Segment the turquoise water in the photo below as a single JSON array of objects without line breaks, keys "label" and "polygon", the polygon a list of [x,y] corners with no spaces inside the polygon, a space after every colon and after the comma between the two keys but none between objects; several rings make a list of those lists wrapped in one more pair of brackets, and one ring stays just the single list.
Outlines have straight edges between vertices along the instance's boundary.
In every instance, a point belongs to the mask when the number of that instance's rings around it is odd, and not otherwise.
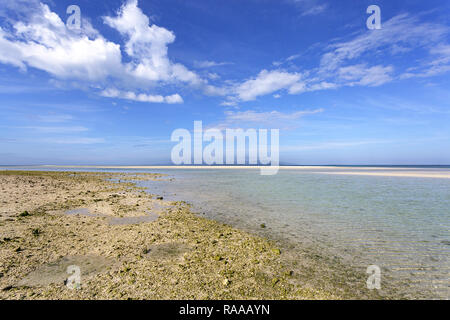
[{"label": "turquoise water", "polygon": [[[413,292],[427,292],[428,297],[450,299],[450,179],[430,178],[321,174],[317,172],[330,170],[312,168],[307,170],[285,169],[273,176],[260,176],[258,170],[219,169],[123,170],[104,170],[94,169],[90,171],[149,172],[167,173],[174,180],[140,182],[152,192],[163,195],[165,199],[184,200],[193,204],[194,210],[208,217],[240,227],[298,243],[313,245],[324,252],[339,256],[346,262],[364,272],[369,265],[378,265],[386,273]],[[448,172],[450,168],[420,168],[421,171]],[[402,168],[388,168],[393,172],[401,172]],[[336,167],[335,172],[349,169]],[[263,223],[268,227],[263,230],[259,226]],[[365,167],[351,170],[365,171]],[[89,171],[84,168],[77,171]],[[418,169],[408,168],[409,171]]]},{"label": "turquoise water", "polygon": [[395,279],[411,287],[412,291],[429,291],[431,297],[448,299],[450,294],[450,179],[339,175],[326,175],[314,173],[319,170],[281,170],[276,176],[260,176],[256,170],[165,170],[176,179],[171,182],[145,182],[149,189],[170,199],[186,200],[192,203],[197,211],[211,218],[256,231],[265,223],[269,232],[287,240],[319,246],[320,250],[336,253],[351,265],[364,270],[370,265],[377,265]]}]

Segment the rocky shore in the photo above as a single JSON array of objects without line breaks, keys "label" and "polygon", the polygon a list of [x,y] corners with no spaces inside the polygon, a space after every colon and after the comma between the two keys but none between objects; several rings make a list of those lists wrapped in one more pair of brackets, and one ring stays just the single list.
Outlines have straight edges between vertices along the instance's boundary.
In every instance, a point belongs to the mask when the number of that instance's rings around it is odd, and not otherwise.
[{"label": "rocky shore", "polygon": [[[187,204],[182,202],[169,202],[156,195],[150,194],[130,181],[154,179],[164,179],[163,175],[141,173],[137,174],[111,173],[17,171],[0,171],[0,299],[340,299],[339,295],[322,288],[307,288],[293,281],[294,273],[283,261],[280,248],[269,240],[193,214]],[[80,268],[79,285],[74,289],[68,287],[68,266]]]}]

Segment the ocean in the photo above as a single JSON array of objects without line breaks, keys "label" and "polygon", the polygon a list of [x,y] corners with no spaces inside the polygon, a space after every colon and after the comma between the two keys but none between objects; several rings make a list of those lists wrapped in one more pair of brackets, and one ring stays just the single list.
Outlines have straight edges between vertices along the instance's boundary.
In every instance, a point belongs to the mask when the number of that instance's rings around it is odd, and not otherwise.
[{"label": "ocean", "polygon": [[[365,270],[370,265],[376,265],[398,282],[408,286],[411,292],[429,292],[426,297],[446,299],[450,298],[450,179],[410,177],[320,174],[330,170],[310,168],[306,170],[286,169],[273,176],[261,176],[257,170],[210,169],[192,170],[161,170],[176,181],[144,182],[151,192],[162,194],[166,199],[185,200],[192,204],[195,211],[213,219],[252,231],[267,234],[297,243],[313,245],[324,252],[334,253],[359,270]],[[445,168],[425,168],[429,172],[449,171]],[[405,168],[389,168],[395,173]],[[267,227],[261,231],[262,223]],[[345,169],[339,167],[336,173]],[[359,173],[365,169],[358,168]]]}]

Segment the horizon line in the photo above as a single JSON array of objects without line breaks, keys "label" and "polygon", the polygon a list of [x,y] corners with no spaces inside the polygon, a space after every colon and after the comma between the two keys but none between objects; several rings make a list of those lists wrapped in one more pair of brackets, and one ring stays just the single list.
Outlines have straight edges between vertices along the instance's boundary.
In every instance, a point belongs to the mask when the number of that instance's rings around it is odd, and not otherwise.
[{"label": "horizon line", "polygon": [[[252,169],[253,168],[258,169],[264,167],[269,167],[272,165],[207,165],[203,164],[197,165],[166,165],[168,164],[160,165],[66,165],[48,164],[38,165],[34,164],[6,165],[0,164],[0,167],[37,167],[60,168],[176,168],[174,169],[183,168],[187,169],[217,168],[233,168],[237,169],[242,168]],[[316,167],[314,168],[323,167],[450,167],[450,164],[297,164],[280,164],[273,167],[287,168],[292,167]]]}]

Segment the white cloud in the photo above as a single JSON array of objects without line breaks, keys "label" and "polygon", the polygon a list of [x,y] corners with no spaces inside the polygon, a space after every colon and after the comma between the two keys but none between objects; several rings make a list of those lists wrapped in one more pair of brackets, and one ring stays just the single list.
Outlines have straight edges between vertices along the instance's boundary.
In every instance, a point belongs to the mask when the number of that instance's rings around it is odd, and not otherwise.
[{"label": "white cloud", "polygon": [[270,122],[282,120],[293,120],[298,119],[304,115],[320,113],[324,111],[323,109],[314,109],[316,110],[299,111],[291,113],[283,113],[278,111],[264,112],[259,112],[248,110],[250,111],[237,112],[229,111],[225,112],[226,116],[227,116],[227,120],[232,121],[257,122],[261,123],[264,122]]},{"label": "white cloud", "polygon": [[435,65],[439,65],[446,64],[450,63],[450,44],[442,44],[440,45],[432,48],[430,51],[431,54],[438,57],[430,64]]},{"label": "white cloud", "polygon": [[79,126],[67,126],[63,127],[43,126],[29,126],[25,127],[18,127],[21,129],[26,129],[33,130],[37,131],[41,133],[65,133],[84,132],[89,131],[89,129],[85,127]]},{"label": "white cloud", "polygon": [[228,62],[224,62],[206,61],[196,61],[195,63],[194,61],[194,66],[198,68],[210,68],[220,66],[229,65],[233,63]]},{"label": "white cloud", "polygon": [[178,94],[172,94],[174,95],[167,96],[165,97],[165,101],[170,104],[184,103],[182,97]]},{"label": "white cloud", "polygon": [[328,5],[324,4],[320,5],[316,5],[308,9],[303,12],[302,11],[302,16],[318,15],[319,14],[323,13],[328,7]]},{"label": "white cloud", "polygon": [[68,137],[64,138],[50,138],[42,140],[43,142],[53,144],[84,144],[82,145],[91,144],[100,144],[105,143],[105,139],[103,138],[99,138],[79,137]]},{"label": "white cloud", "polygon": [[37,120],[41,122],[54,123],[66,122],[71,120],[74,118],[70,115],[61,115],[51,114],[49,115],[41,115],[37,116]]},{"label": "white cloud", "polygon": [[362,77],[357,84],[364,86],[379,86],[383,84],[387,83],[393,80],[393,79],[390,75],[393,71],[393,67],[391,66],[374,66],[365,70],[365,74]]},{"label": "white cloud", "polygon": [[295,127],[298,125],[298,120],[304,116],[321,113],[325,110],[321,108],[320,109],[308,110],[303,110],[289,113],[285,113],[277,111],[260,112],[252,110],[244,111],[225,111],[225,120],[219,124],[214,126],[214,128],[222,129],[236,127],[242,128],[251,126],[252,127],[259,126],[275,128],[282,128],[287,129]]},{"label": "white cloud", "polygon": [[238,103],[236,102],[238,101],[229,100],[228,101],[224,101],[220,103],[221,106],[234,107],[236,107]]},{"label": "white cloud", "polygon": [[[255,77],[235,85],[224,105],[235,104],[239,101],[249,101],[261,96],[285,89],[290,94],[298,94],[306,92],[339,88],[345,86],[379,86],[390,82],[394,80],[415,77],[426,77],[440,74],[450,71],[450,45],[445,43],[446,38],[450,32],[450,28],[440,24],[420,22],[419,17],[412,17],[407,14],[400,14],[383,23],[382,29],[374,31],[366,30],[348,41],[342,41],[331,44],[325,50],[321,57],[319,67],[303,70],[302,73],[277,70],[269,71],[263,70]],[[391,56],[404,54],[414,50],[421,50],[429,54],[430,59],[417,66],[412,67],[402,74],[400,70],[391,65],[370,64],[370,61],[380,53]],[[291,62],[299,58],[299,55],[293,55],[285,59],[273,63],[274,66],[279,66],[287,62]],[[312,2],[300,0],[296,2],[306,6]]]},{"label": "white cloud", "polygon": [[221,87],[210,85],[205,85],[203,89],[203,91],[206,95],[215,96],[223,96],[230,93],[230,88],[226,87]]},{"label": "white cloud", "polygon": [[174,104],[183,103],[183,99],[179,94],[175,94],[167,96],[157,95],[150,95],[142,93],[135,94],[137,93],[130,91],[121,91],[114,88],[108,88],[100,93],[102,96],[110,98],[117,98],[135,101],[141,102],[156,103],[163,103]]},{"label": "white cloud", "polygon": [[430,61],[427,61],[420,64],[418,66],[409,68],[405,73],[400,76],[401,79],[404,79],[416,77],[429,77],[439,75],[450,71],[450,44],[441,44],[430,49],[430,55],[431,53]]},{"label": "white cloud", "polygon": [[334,83],[332,83],[325,81],[321,81],[323,82],[316,83],[309,86],[308,90],[311,91],[316,91],[323,90],[334,89],[338,88],[338,85]]},{"label": "white cloud", "polygon": [[92,39],[87,36],[86,26],[78,33],[68,30],[59,16],[49,10],[48,6],[41,4],[39,8],[40,12],[32,17],[30,23],[16,22],[10,31],[0,28],[0,62],[14,65],[24,70],[29,66],[40,69],[60,78],[73,78],[93,81],[103,79],[112,72],[114,73],[121,61],[120,46],[99,37]]},{"label": "white cloud", "polygon": [[[278,67],[274,70],[262,69],[257,75],[242,81],[225,81],[221,84],[214,85],[208,84],[208,78],[217,82],[221,79],[217,74],[205,72],[205,79],[181,64],[169,59],[168,46],[177,39],[172,31],[153,24],[138,6],[137,0],[129,0],[118,10],[116,15],[103,18],[105,24],[118,31],[123,39],[123,49],[128,58],[122,57],[121,45],[106,39],[84,19],[82,29],[76,32],[67,28],[59,16],[37,0],[28,1],[7,2],[7,10],[20,10],[20,21],[13,21],[5,9],[0,9],[0,15],[8,22],[0,27],[0,63],[13,65],[25,71],[30,67],[42,70],[57,78],[65,80],[76,80],[78,84],[94,87],[101,95],[144,102],[182,103],[184,99],[177,93],[161,95],[161,89],[187,85],[200,90],[207,95],[226,97],[222,105],[234,106],[243,101],[251,101],[261,96],[271,94],[278,97],[282,91],[292,94],[350,86],[378,86],[397,79],[434,76],[450,71],[450,45],[446,42],[450,31],[450,27],[434,23],[423,23],[417,18],[404,13],[384,22],[381,30],[372,31],[366,30],[349,40],[336,42],[328,46],[320,57],[320,64],[315,68],[293,72]],[[405,70],[397,67],[369,62],[380,53],[387,55],[402,55],[413,50],[422,50],[429,55]],[[325,9],[327,5],[315,0],[289,0],[298,4],[304,13],[316,14]],[[208,68],[228,64],[229,62],[201,61],[193,64],[200,68]],[[291,67],[300,56],[296,54],[273,64],[278,66],[285,63]],[[27,10],[27,2],[33,9]]]},{"label": "white cloud", "polygon": [[303,55],[299,54],[294,54],[284,59],[277,61],[272,62],[272,65],[276,67],[280,67],[282,65],[286,63],[293,63],[291,62],[301,57]]},{"label": "white cloud", "polygon": [[389,75],[394,71],[392,66],[383,67],[385,66],[380,66],[368,67],[364,64],[358,64],[360,65],[355,65],[343,67],[339,68],[338,73],[340,79],[346,81],[345,85],[351,86],[355,85],[372,86],[378,86],[388,82],[392,81],[392,77]]},{"label": "white cloud", "polygon": [[323,13],[328,7],[328,5],[324,3],[320,4],[318,0],[289,0],[289,1],[297,6],[301,12],[301,16],[317,15]]},{"label": "white cloud", "polygon": [[442,40],[445,35],[449,33],[449,28],[438,24],[428,23],[421,23],[416,17],[412,17],[407,14],[400,14],[383,23],[382,29],[374,31],[367,31],[349,41],[336,43],[329,46],[332,50],[323,55],[321,62],[321,68],[323,72],[329,72],[335,70],[347,61],[358,58],[366,54],[375,55],[380,49],[385,53],[397,54],[412,49],[429,49]]},{"label": "white cloud", "polygon": [[380,144],[393,143],[393,140],[363,140],[359,141],[339,141],[325,142],[314,144],[305,145],[285,146],[283,147],[283,151],[295,151],[316,150],[339,149],[344,148],[348,148],[367,145],[376,144]]},{"label": "white cloud", "polygon": [[155,24],[151,25],[149,19],[138,6],[137,0],[130,0],[120,8],[116,17],[104,17],[104,23],[115,29],[123,36],[127,39],[125,43],[125,50],[128,55],[133,58],[132,62],[126,65],[126,72],[138,80],[145,81],[159,81],[172,83],[180,81],[195,85],[199,85],[204,82],[193,72],[189,70],[184,66],[178,63],[173,63],[168,57],[168,45],[175,41],[175,37],[174,33],[166,29]]},{"label": "white cloud", "polygon": [[[239,84],[230,90],[224,90],[223,93],[232,93],[222,105],[225,106],[236,106],[238,101],[250,101],[254,100],[258,97],[284,90],[293,95],[308,92],[320,90],[333,89],[343,86],[353,86],[357,85],[364,86],[379,86],[392,80],[393,66],[383,66],[379,65],[370,67],[365,64],[358,64],[339,68],[332,82],[327,81],[322,77],[308,77],[309,71],[302,74],[295,72],[290,72],[279,70],[263,70],[255,77]],[[278,98],[282,96],[276,93],[273,98]]]},{"label": "white cloud", "polygon": [[263,70],[254,78],[246,81],[241,84],[234,89],[237,95],[241,100],[246,101],[255,100],[259,96],[269,94],[277,91],[283,89],[288,89],[295,85],[300,81],[301,77],[300,73],[291,73],[278,70],[269,71],[267,70]]},{"label": "white cloud", "polygon": [[217,80],[221,78],[220,77],[217,73],[209,72],[207,75],[209,79],[213,80]]},{"label": "white cloud", "polygon": [[292,94],[298,94],[307,91],[306,84],[305,82],[296,82],[296,83],[292,85],[289,89],[289,93]]},{"label": "white cloud", "polygon": [[[137,0],[130,0],[120,8],[115,17],[104,17],[104,22],[119,32],[124,38],[126,54],[131,58],[130,62],[124,63],[122,57],[121,46],[104,38],[90,24],[87,20],[83,20],[81,30],[70,30],[56,13],[52,12],[47,5],[33,1],[33,10],[26,11],[23,5],[10,6],[16,10],[22,10],[23,19],[19,21],[10,21],[11,28],[0,28],[0,62],[13,65],[25,71],[29,67],[40,69],[59,79],[72,80],[81,80],[86,84],[97,88],[113,86],[141,91],[151,87],[156,89],[166,85],[186,84],[197,87],[207,86],[207,82],[181,64],[173,62],[168,58],[168,45],[176,40],[173,32],[150,23],[149,19],[138,7]],[[183,101],[179,93],[164,97],[142,93],[131,99],[141,101],[154,102],[179,103]]]}]

